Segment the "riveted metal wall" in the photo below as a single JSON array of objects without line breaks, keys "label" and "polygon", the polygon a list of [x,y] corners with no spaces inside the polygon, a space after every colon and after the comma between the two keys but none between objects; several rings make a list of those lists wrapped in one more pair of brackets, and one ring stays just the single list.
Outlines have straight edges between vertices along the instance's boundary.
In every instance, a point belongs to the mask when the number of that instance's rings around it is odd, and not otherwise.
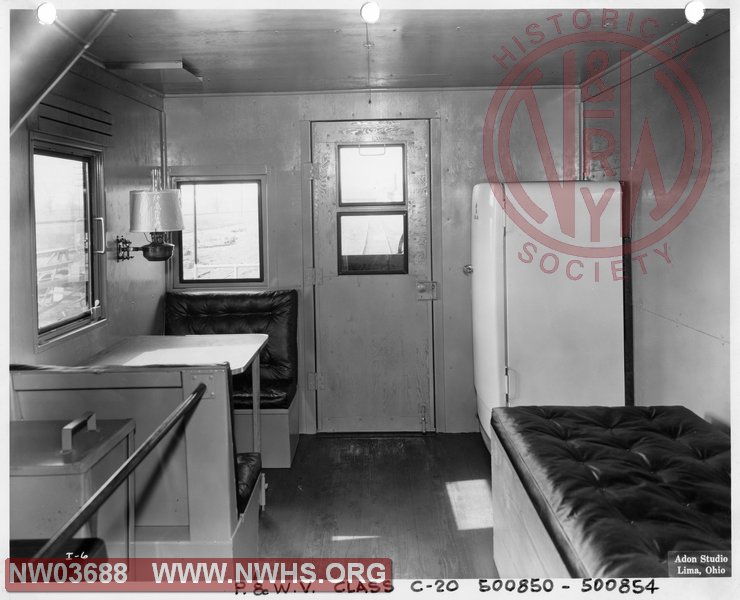
[{"label": "riveted metal wall", "polygon": [[[706,419],[730,427],[730,201],[729,180],[730,166],[729,133],[730,126],[729,27],[728,14],[721,11],[680,38],[683,46],[674,54],[696,87],[708,111],[711,130],[711,167],[705,188],[691,212],[665,237],[648,248],[632,253],[632,281],[634,396],[636,405],[684,405]],[[634,161],[643,127],[649,127],[655,147],[658,169],[667,190],[676,184],[685,152],[696,152],[697,161],[702,149],[700,138],[694,143],[685,142],[684,124],[699,133],[698,121],[694,117],[682,119],[673,101],[661,87],[655,75],[665,68],[659,66],[646,69],[631,68],[635,76],[630,80],[632,157]],[[613,135],[615,146],[610,163],[619,179],[626,180],[628,188],[641,184],[632,230],[633,242],[649,233],[656,225],[650,212],[656,207],[655,181],[646,176],[642,182],[631,181],[619,163],[621,139],[618,122],[597,121],[597,125]],[[605,151],[605,138],[584,144],[587,157],[586,169],[595,180],[605,177],[604,166],[597,160],[589,160],[590,150]],[[691,181],[697,178],[694,170]]]},{"label": "riveted metal wall", "polygon": [[[705,418],[730,426],[730,328],[729,251],[730,247],[729,134],[730,124],[729,31],[694,50],[686,60],[691,76],[697,85],[710,114],[713,146],[711,171],[707,184],[698,202],[686,219],[659,244],[661,250],[666,243],[670,264],[653,250],[647,250],[646,273],[641,272],[638,265],[633,267],[635,401],[637,405],[678,404],[686,406]],[[666,183],[675,181],[685,145],[676,142],[675,120],[654,95],[650,81],[654,74],[651,70],[633,79],[633,147],[644,118],[648,118],[655,133],[656,149]],[[638,211],[635,227],[638,235],[651,225],[648,202],[647,208]]]},{"label": "riveted metal wall", "polygon": [[[273,189],[268,190],[268,219],[269,287],[303,289],[305,260],[304,251],[304,220],[306,207],[302,200],[302,162],[310,159],[302,154],[302,135],[307,121],[426,118],[439,123],[438,148],[432,148],[432,164],[439,160],[439,185],[432,189],[432,246],[441,258],[434,266],[434,278],[440,282],[440,298],[435,309],[440,315],[440,329],[435,328],[435,342],[443,349],[435,365],[442,403],[437,405],[437,430],[454,432],[477,430],[472,364],[472,330],[470,281],[461,268],[470,261],[470,201],[473,185],[486,179],[483,163],[482,142],[484,120],[493,90],[433,90],[398,92],[373,92],[371,104],[366,93],[333,93],[235,96],[175,97],[166,99],[169,163],[179,169],[209,165],[268,165],[274,179]],[[513,131],[512,148],[522,180],[544,180],[542,163],[525,119]],[[551,88],[535,90],[553,148],[562,147],[562,90]],[[302,380],[299,395],[301,406],[301,431],[315,432],[315,405]],[[302,373],[312,366],[313,351],[310,336],[299,334]],[[299,331],[303,333],[306,315],[301,310]],[[563,157],[555,156],[558,167]]]},{"label": "riveted metal wall", "polygon": [[36,349],[34,336],[35,326],[33,309],[34,287],[32,253],[33,224],[30,219],[29,134],[26,125],[21,126],[10,139],[11,188],[10,205],[10,267],[9,306],[12,317],[10,321],[10,361],[18,363],[73,365],[111,344],[123,335],[158,333],[162,331],[161,301],[165,288],[165,269],[161,263],[149,263],[139,255],[133,260],[115,263],[115,238],[117,234],[130,237],[136,246],[145,243],[143,234],[129,234],[128,212],[129,190],[149,187],[151,168],[161,165],[160,98],[111,77],[97,67],[84,62],[75,66],[52,91],[56,95],[105,111],[112,116],[112,135],[104,150],[104,173],[106,220],[107,319],[82,332]]}]

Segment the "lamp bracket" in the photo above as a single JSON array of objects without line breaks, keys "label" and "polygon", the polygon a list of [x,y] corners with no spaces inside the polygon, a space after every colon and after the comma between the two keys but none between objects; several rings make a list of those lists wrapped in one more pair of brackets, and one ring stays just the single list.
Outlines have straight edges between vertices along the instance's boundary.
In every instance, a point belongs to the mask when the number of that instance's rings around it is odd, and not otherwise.
[{"label": "lamp bracket", "polygon": [[132,247],[132,242],[129,240],[121,236],[116,236],[116,259],[118,263],[125,260],[129,260],[135,258],[131,255]]},{"label": "lamp bracket", "polygon": [[133,259],[132,252],[139,251],[143,254],[144,258],[149,261],[163,261],[167,260],[172,256],[174,249],[174,245],[167,242],[167,232],[149,232],[152,238],[152,242],[143,246],[137,247],[132,246],[132,242],[121,236],[116,236],[116,258],[117,262]]}]

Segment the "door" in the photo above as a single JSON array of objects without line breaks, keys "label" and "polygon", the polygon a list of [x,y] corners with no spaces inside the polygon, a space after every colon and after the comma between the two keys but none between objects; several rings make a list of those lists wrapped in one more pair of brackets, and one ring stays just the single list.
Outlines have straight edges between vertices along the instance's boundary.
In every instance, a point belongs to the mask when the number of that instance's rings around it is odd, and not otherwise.
[{"label": "door", "polygon": [[[621,259],[573,256],[554,251],[522,231],[507,215],[505,229],[507,356],[509,380],[509,401],[511,405],[625,405],[623,289],[619,273]],[[578,182],[575,186],[578,199],[582,195],[598,199],[610,198],[602,206],[597,235],[585,202],[576,203],[575,219],[576,243],[584,244],[597,237],[601,246],[608,247],[621,245],[621,191],[618,183]],[[553,196],[548,183],[525,183],[515,187],[505,183],[506,204],[524,192],[543,212],[553,207]],[[539,226],[539,231],[555,239],[562,238],[558,220],[552,215]]]},{"label": "door", "polygon": [[429,122],[425,119],[390,121],[324,122],[312,123],[312,153],[315,289],[317,425],[320,432],[421,431],[434,429],[432,326],[432,309],[436,286],[431,280],[430,213]]}]

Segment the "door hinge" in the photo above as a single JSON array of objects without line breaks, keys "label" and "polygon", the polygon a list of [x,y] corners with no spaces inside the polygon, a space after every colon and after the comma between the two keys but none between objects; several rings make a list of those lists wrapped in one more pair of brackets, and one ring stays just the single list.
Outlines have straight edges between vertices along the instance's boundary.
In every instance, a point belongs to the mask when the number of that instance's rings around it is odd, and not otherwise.
[{"label": "door hinge", "polygon": [[432,281],[419,281],[416,283],[417,293],[417,301],[432,301],[438,299],[438,290],[439,286],[438,282]]},{"label": "door hinge", "polygon": [[508,367],[505,367],[504,377],[505,389],[505,405],[508,407],[510,403],[510,398],[509,400],[510,392],[510,386],[509,371]]},{"label": "door hinge", "polygon": [[308,372],[307,375],[307,386],[309,391],[316,391],[325,389],[325,384],[323,375],[319,373],[315,372]]},{"label": "door hinge", "polygon": [[304,268],[304,285],[308,286],[313,285],[322,285],[323,281],[323,270],[320,268]]},{"label": "door hinge", "polygon": [[421,404],[419,408],[420,410],[420,420],[422,434],[427,432],[427,418],[426,414],[427,408],[425,404]]}]

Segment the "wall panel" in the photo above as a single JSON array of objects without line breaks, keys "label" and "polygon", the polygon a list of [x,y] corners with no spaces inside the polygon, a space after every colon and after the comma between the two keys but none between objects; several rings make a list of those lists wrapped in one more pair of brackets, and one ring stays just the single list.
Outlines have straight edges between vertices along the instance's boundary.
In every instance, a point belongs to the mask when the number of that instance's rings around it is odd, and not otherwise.
[{"label": "wall panel", "polygon": [[11,270],[9,305],[12,318],[10,324],[10,361],[18,363],[51,364],[74,365],[112,343],[121,335],[159,332],[162,328],[160,301],[165,289],[165,272],[162,263],[148,263],[139,254],[132,260],[120,263],[115,262],[115,237],[120,234],[130,238],[136,246],[146,243],[142,234],[129,234],[128,193],[131,189],[149,188],[150,182],[150,168],[159,166],[161,153],[160,117],[161,111],[113,91],[92,80],[97,68],[87,67],[85,78],[71,71],[53,90],[55,94],[111,113],[113,121],[113,143],[104,149],[104,175],[106,210],[107,321],[87,331],[37,349],[34,340],[32,250],[31,243],[33,231],[29,210],[30,187],[28,128],[22,125],[10,140],[11,181],[10,224]]},{"label": "wall panel", "polygon": [[[678,56],[706,104],[711,123],[712,159],[708,180],[699,200],[686,218],[663,239],[640,252],[644,268],[633,258],[632,265],[634,336],[634,391],[636,405],[684,405],[703,417],[728,427],[730,422],[730,293],[729,289],[730,209],[729,180],[730,156],[729,31],[716,35],[723,27],[716,22],[727,17],[719,14],[711,22],[698,26],[695,39],[699,45]],[[661,66],[637,73],[631,80],[631,117],[632,157],[634,161],[643,126],[647,123],[652,134],[660,173],[666,187],[672,186],[677,179],[684,151],[694,149],[684,141],[682,122],[675,105],[662,89],[656,76]],[[646,174],[639,193],[633,227],[633,239],[639,239],[655,227],[650,213],[655,206],[655,182]],[[610,162],[633,189],[638,182],[629,180],[619,162],[620,142],[618,123],[608,124],[597,121],[591,125],[609,129],[617,142]],[[593,178],[600,179],[605,176],[600,164],[594,163]],[[714,36],[705,41],[700,27],[710,28]],[[605,148],[604,139],[597,139],[591,147],[597,150]],[[698,132],[693,111],[692,126]],[[668,254],[670,264],[659,253]]]},{"label": "wall panel", "polygon": [[[492,97],[492,90],[446,91],[424,91],[373,92],[371,104],[366,93],[343,93],[192,97],[166,98],[169,162],[180,169],[208,165],[267,165],[273,174],[274,188],[269,191],[268,221],[270,240],[270,287],[302,288],[304,263],[302,225],[305,209],[301,197],[301,121],[418,118],[438,118],[440,126],[441,189],[432,191],[441,195],[441,240],[433,241],[441,247],[441,264],[435,264],[435,278],[441,282],[441,298],[434,309],[442,312],[443,332],[443,365],[438,365],[444,374],[444,403],[437,415],[438,428],[445,431],[475,431],[477,427],[472,367],[472,329],[470,281],[461,268],[470,261],[470,202],[473,185],[485,180],[482,155],[482,139],[485,114]],[[522,118],[515,127],[512,144],[520,177],[525,180],[541,180],[545,177],[536,148],[529,142],[528,119]],[[536,92],[554,150],[562,145],[562,109],[560,89],[541,89]],[[303,403],[301,431],[314,432],[313,411],[308,405],[314,398],[298,396]],[[308,369],[302,359],[301,373]],[[556,154],[556,162],[561,163],[561,155]]]}]

